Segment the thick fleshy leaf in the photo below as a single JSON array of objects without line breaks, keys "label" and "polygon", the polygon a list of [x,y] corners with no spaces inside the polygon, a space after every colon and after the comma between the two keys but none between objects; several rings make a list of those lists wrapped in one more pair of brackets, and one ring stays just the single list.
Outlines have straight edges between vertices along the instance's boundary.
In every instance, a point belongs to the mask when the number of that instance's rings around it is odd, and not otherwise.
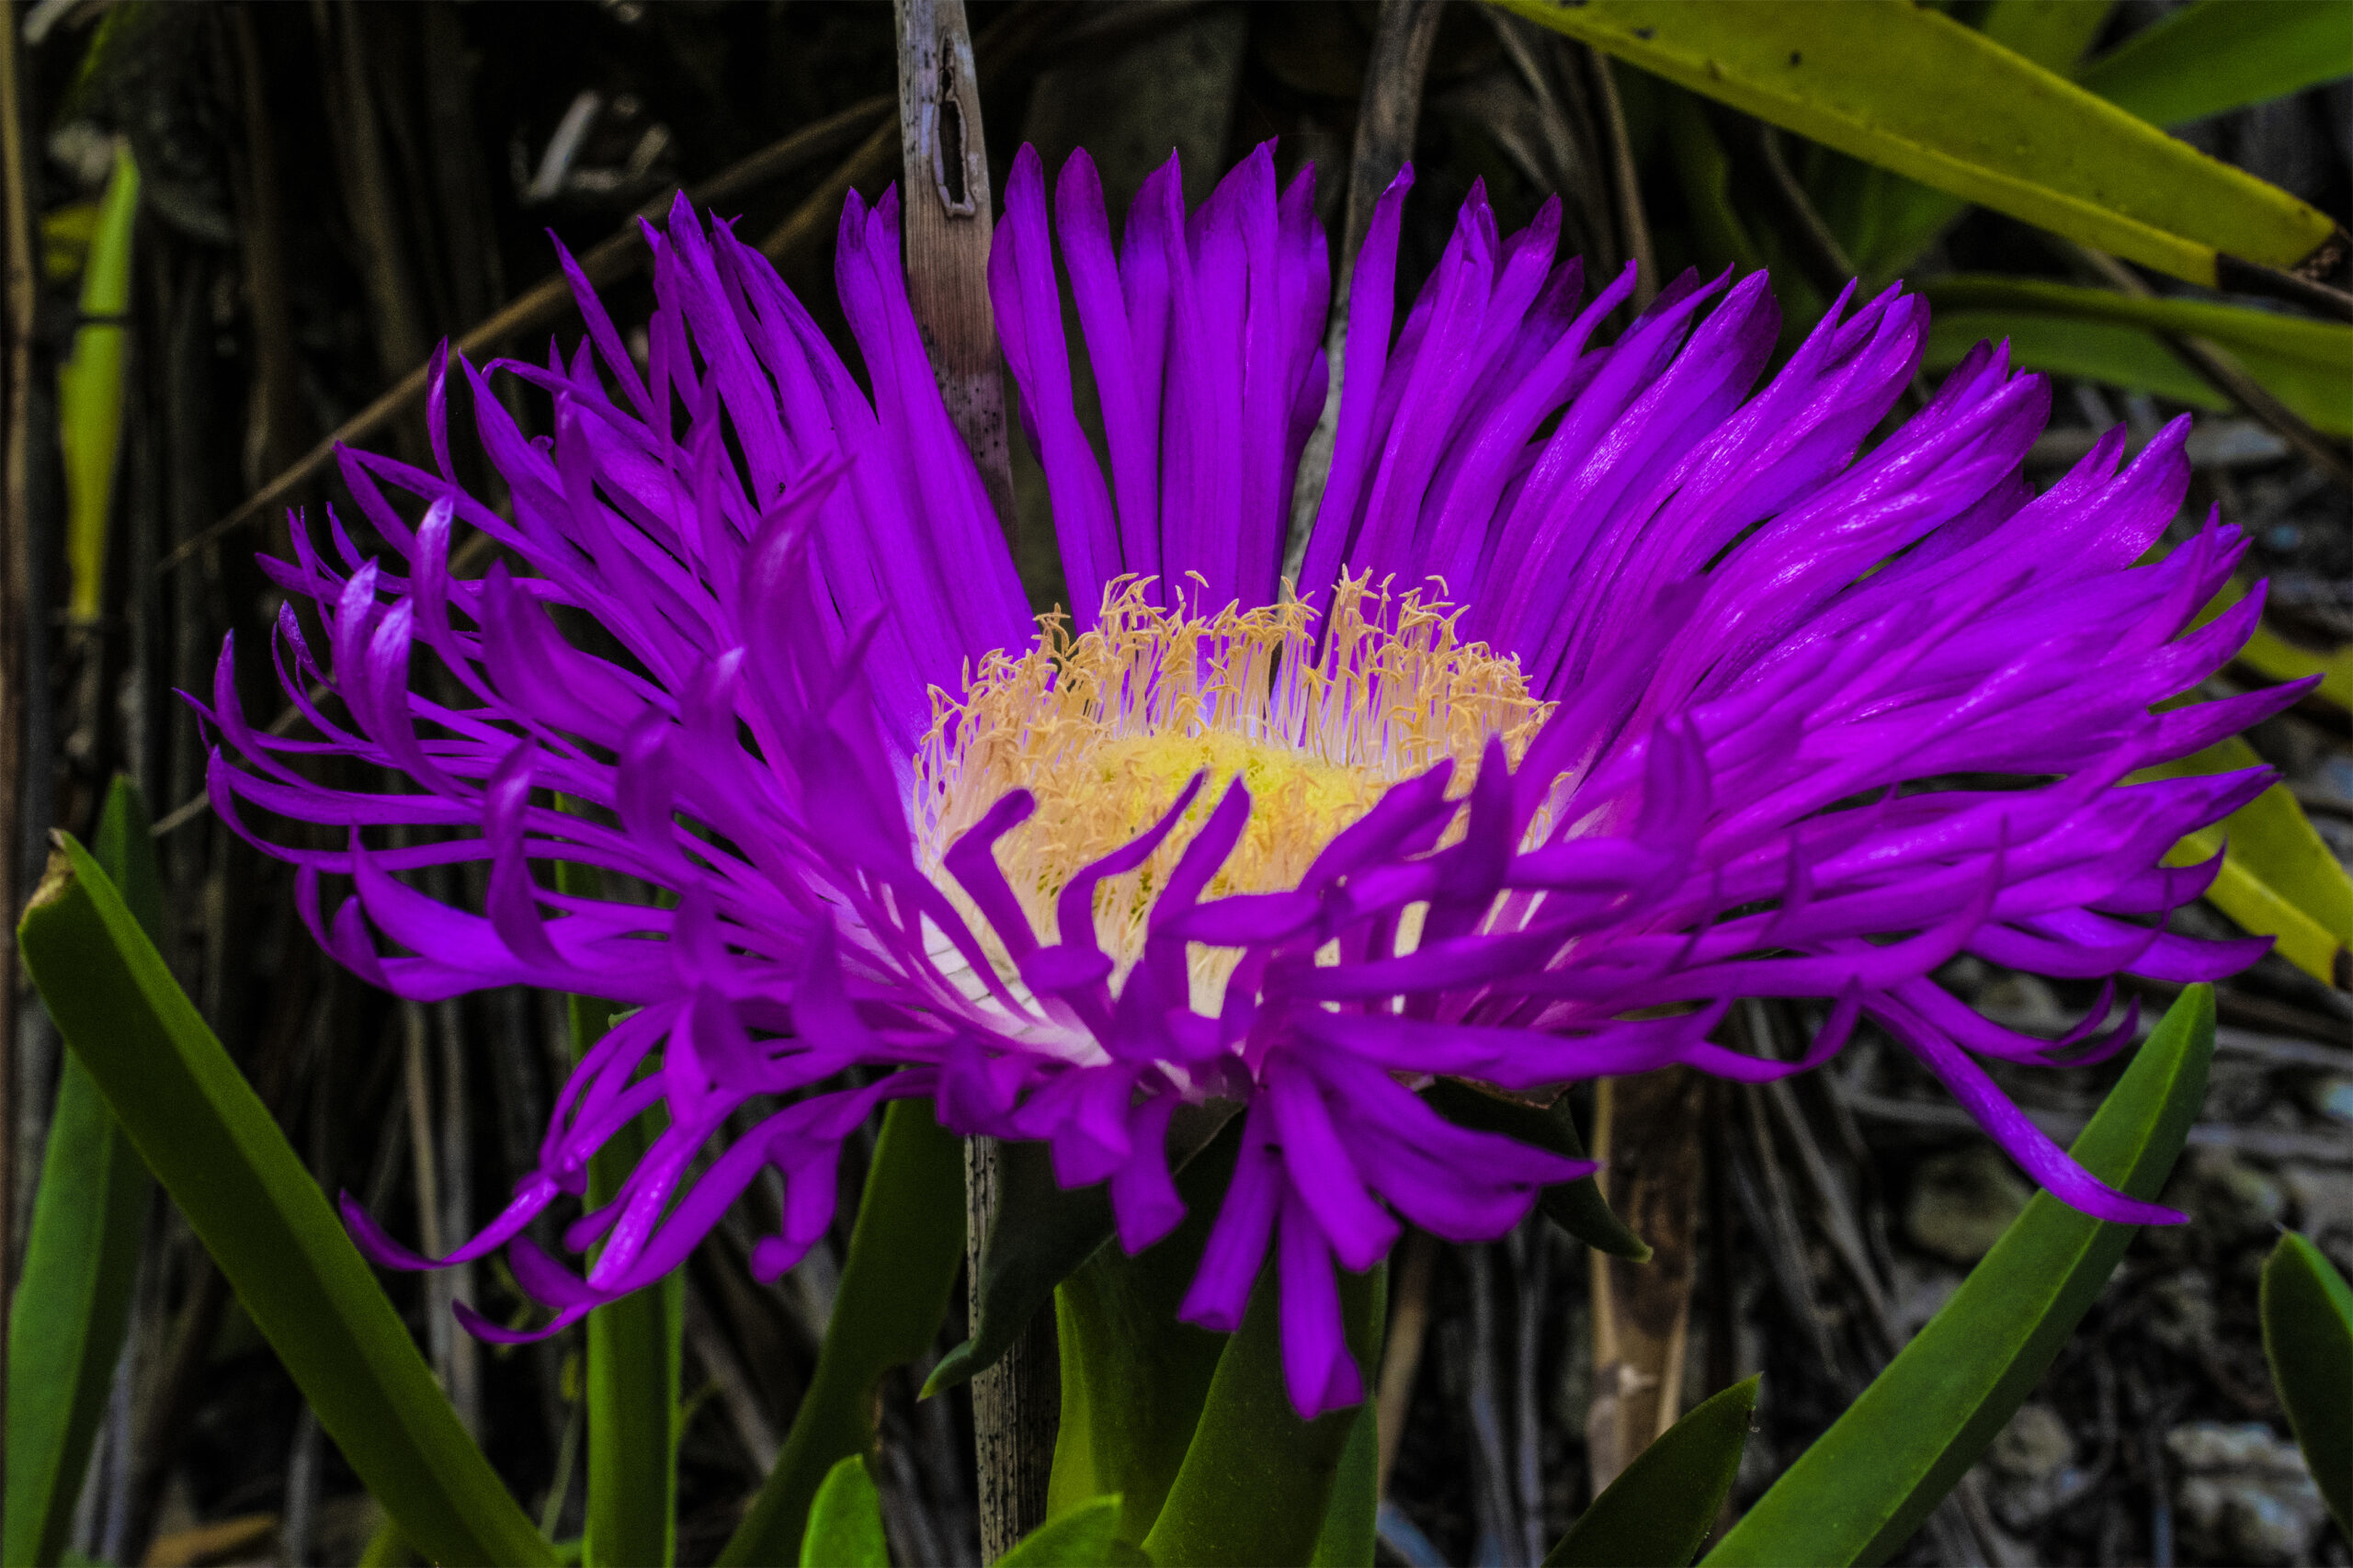
[{"label": "thick fleshy leaf", "polygon": [[[1565,1095],[1547,1109],[1497,1095],[1458,1081],[1440,1079],[1424,1093],[1427,1103],[1450,1123],[1475,1131],[1501,1133],[1570,1160],[1586,1159]],[[1537,1206],[1545,1216],[1572,1236],[1606,1254],[1640,1262],[1648,1261],[1652,1249],[1612,1211],[1595,1176],[1545,1187]]]},{"label": "thick fleshy leaf", "polygon": [[2284,1233],[2265,1266],[2259,1290],[2264,1346],[2277,1392],[2312,1472],[2339,1528],[2353,1536],[2353,1290],[2319,1249],[2301,1234]]},{"label": "thick fleshy leaf", "polygon": [[[674,1562],[676,1558],[676,1418],[681,1381],[685,1277],[675,1271],[661,1282],[590,1312],[585,1326],[587,1463],[584,1562],[592,1568]],[[590,1163],[591,1206],[608,1201],[653,1140],[643,1122],[659,1115],[658,1108],[613,1137]]]},{"label": "thick fleshy leaf", "polygon": [[[1341,1462],[1361,1412],[1356,1409],[1336,1410],[1308,1423],[1299,1419],[1286,1387],[1276,1264],[1270,1261],[1257,1280],[1242,1326],[1226,1344],[1185,1460],[1142,1550],[1155,1563],[1279,1565],[1312,1562],[1322,1534]],[[1385,1291],[1385,1264],[1361,1275],[1340,1273],[1337,1290],[1349,1347],[1367,1386],[1377,1360]]]},{"label": "thick fleshy leaf", "polygon": [[1978,341],[2007,337],[2018,365],[2157,392],[2201,406],[2223,406],[2222,397],[2150,333],[2205,337],[2237,358],[2248,372],[2301,417],[2329,434],[2353,434],[2353,327],[2206,301],[2140,297],[2040,279],[1963,276],[1933,280],[1922,288],[1936,307],[1926,360],[1932,367],[1949,367]]},{"label": "thick fleshy leaf", "polygon": [[1375,1404],[1369,1399],[1355,1411],[1355,1420],[1340,1457],[1322,1529],[1309,1560],[1312,1568],[1373,1568],[1380,1504],[1379,1433]]},{"label": "thick fleshy leaf", "polygon": [[864,1187],[833,1312],[816,1366],[774,1469],[718,1561],[722,1566],[782,1562],[797,1548],[821,1482],[840,1460],[865,1452],[873,1440],[874,1389],[884,1374],[929,1349],[938,1332],[964,1249],[964,1176],[962,1142],[938,1126],[928,1101],[903,1098],[887,1109]]},{"label": "thick fleshy leaf", "polygon": [[2159,331],[2202,336],[2231,349],[2299,362],[2343,379],[2353,375],[2353,326],[2205,300],[2140,296],[2045,279],[1963,273],[1925,281],[1920,290],[1937,310],[1997,308],[2084,319],[2119,322]]},{"label": "thick fleshy leaf", "polygon": [[[2224,861],[2206,896],[2248,932],[2277,937],[2279,954],[2324,982],[2344,987],[2353,979],[2353,881],[2286,787],[2276,784],[2220,824],[2186,837],[2167,860],[2176,865],[2199,863],[2222,851]],[[2263,766],[2260,756],[2244,741],[2234,737],[2175,763],[2150,771],[2154,777],[2182,777],[2234,771]]]},{"label": "thick fleshy leaf", "polygon": [[434,1561],[553,1564],[554,1551],[523,1514],[459,1422],[411,1337],[315,1182],[172,976],[106,874],[78,843],[61,834],[60,846],[19,926],[20,949],[59,1030],[90,1072],[140,1154],[187,1218],[348,1462],[406,1537]]},{"label": "thick fleshy leaf", "polygon": [[1511,9],[1661,76],[1856,157],[2191,282],[2214,286],[2222,255],[2278,268],[2294,268],[2332,240],[2336,227],[2326,215],[2272,186],[2200,153],[2134,116],[1931,8],[1896,0],[1853,0],[1832,7],[1789,0],[1603,0],[1566,6],[1542,0],[1499,0]]},{"label": "thick fleshy leaf", "polygon": [[[13,1299],[6,1442],[9,1461],[1,1562],[50,1565],[60,1562],[125,1335],[141,1238],[153,1188],[145,1169],[77,1052],[67,1051],[63,1062],[21,1275]],[[164,911],[148,812],[134,785],[119,777],[110,790],[96,839],[97,859],[121,890],[133,916],[152,938],[161,933]]]},{"label": "thick fleshy leaf", "polygon": [[1149,1562],[1135,1548],[1118,1540],[1121,1501],[1118,1495],[1096,1498],[1052,1518],[1014,1545],[998,1562],[1002,1568],[1107,1568],[1110,1565]]},{"label": "thick fleshy leaf", "polygon": [[853,1454],[832,1465],[810,1506],[798,1561],[804,1568],[891,1568],[879,1493],[862,1455]]},{"label": "thick fleshy leaf", "polygon": [[2284,96],[2353,73],[2353,5],[2344,0],[2268,0],[2254,6],[2235,0],[2197,0],[2147,27],[2086,66],[2077,78],[2082,85],[2150,122],[2169,127]]},{"label": "thick fleshy leaf", "polygon": [[[2034,1388],[2119,1261],[2137,1227],[2090,1219],[2045,1192],[2037,1195],[1942,1309],[1819,1440],[1806,1449],[1703,1561],[1713,1568],[1799,1562],[1822,1564],[1879,1563],[1892,1557],[1995,1437]],[[2138,1199],[2154,1199],[2177,1159],[2204,1095],[2213,1048],[2214,1002],[2211,985],[2186,988],[2069,1152],[2089,1173]]]},{"label": "thick fleshy leaf", "polygon": [[[1063,1189],[1053,1176],[1051,1150],[1045,1142],[1008,1142],[1000,1151],[1001,1212],[1015,1220],[995,1227],[983,1244],[978,1319],[969,1338],[943,1356],[924,1385],[924,1398],[959,1385],[999,1360],[1019,1337],[1034,1313],[1052,1299],[1055,1289],[1111,1242],[1117,1230],[1107,1186]],[[1171,1121],[1169,1155],[1172,1170],[1179,1175],[1238,1108],[1233,1102],[1218,1101],[1202,1108],[1185,1107]]]},{"label": "thick fleshy leaf", "polygon": [[1056,1514],[1088,1498],[1117,1494],[1124,1499],[1117,1533],[1127,1543],[1140,1542],[1151,1531],[1184,1461],[1228,1338],[1176,1320],[1176,1312],[1197,1268],[1241,1141],[1236,1120],[1176,1177],[1188,1214],[1171,1234],[1131,1258],[1115,1245],[1102,1247],[1055,1290],[1062,1392],[1061,1419],[1049,1492],[1049,1509]]},{"label": "thick fleshy leaf", "polygon": [[[586,1516],[582,1551],[586,1568],[622,1568],[676,1562],[676,1419],[682,1369],[683,1275],[674,1272],[658,1284],[590,1311],[585,1323]],[[592,1210],[612,1201],[631,1170],[644,1155],[666,1118],[657,1106],[615,1134],[590,1160],[588,1206]],[[606,1033],[613,1008],[608,1003],[575,995],[568,1003],[575,1062]],[[591,869],[559,861],[558,889],[574,896],[601,896],[601,877]]]},{"label": "thick fleshy leaf", "polygon": [[1007,1142],[999,1151],[1000,1213],[1019,1216],[1019,1223],[996,1224],[983,1243],[978,1313],[970,1337],[943,1355],[921,1391],[925,1398],[962,1384],[1001,1358],[1018,1339],[1033,1314],[1051,1298],[1057,1285],[1084,1265],[1112,1235],[1116,1227],[1107,1187],[1100,1185],[1066,1191],[1054,1180],[1051,1147],[1043,1142]]},{"label": "thick fleshy leaf", "polygon": [[[1968,207],[1949,194],[1882,169],[1841,159],[1828,172],[1817,195],[1825,217],[1838,229],[1853,260],[1872,279],[1884,279],[1902,270]],[[2049,71],[2068,75],[2102,28],[2112,7],[2109,0],[1991,0],[1974,17],[1974,27],[1991,41]]]},{"label": "thick fleshy leaf", "polygon": [[[2007,341],[2013,363],[2020,369],[2153,393],[2188,406],[2218,413],[2231,409],[2231,402],[2147,329],[2127,324],[2005,310],[1959,309],[1938,312],[1931,322],[1924,350],[1923,368],[1935,372],[1953,369],[1980,343]],[[2343,375],[2318,370],[2304,363],[2251,351],[2234,351],[2232,357],[2297,416],[2329,434],[2343,434],[2347,426]]]},{"label": "thick fleshy leaf", "polygon": [[1545,1568],[1682,1568],[1693,1560],[1711,1529],[1739,1467],[1756,1400],[1759,1378],[1752,1377],[1710,1397],[1647,1447],[1597,1498],[1545,1558]]}]

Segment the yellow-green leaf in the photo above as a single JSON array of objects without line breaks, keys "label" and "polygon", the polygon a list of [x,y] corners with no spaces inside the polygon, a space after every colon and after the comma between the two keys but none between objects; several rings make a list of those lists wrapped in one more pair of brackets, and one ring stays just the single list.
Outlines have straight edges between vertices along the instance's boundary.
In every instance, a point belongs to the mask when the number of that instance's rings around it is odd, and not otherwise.
[{"label": "yellow-green leaf", "polygon": [[1865,161],[2189,281],[2214,286],[2220,255],[2291,269],[2333,240],[2337,229],[2328,217],[2282,190],[2200,153],[2122,109],[1938,12],[1901,0],[1847,0],[1836,6],[1786,0],[1498,0],[1499,4],[1657,74]]},{"label": "yellow-green leaf", "polygon": [[[2197,863],[2224,851],[2223,865],[2206,896],[2249,933],[2276,937],[2279,954],[2326,983],[2346,984],[2348,946],[2353,946],[2353,881],[2284,786],[2276,785],[2222,822],[2185,838],[2167,859],[2172,865]],[[2262,760],[2245,741],[2233,737],[2192,756],[2148,771],[2153,777],[2191,777],[2259,767]]]},{"label": "yellow-green leaf", "polygon": [[1149,1563],[1140,1551],[1116,1539],[1121,1503],[1117,1494],[1093,1499],[1050,1520],[1016,1543],[999,1561],[999,1568],[1102,1568],[1110,1563]]},{"label": "yellow-green leaf", "polygon": [[[1945,193],[1881,169],[1843,165],[1852,189],[1846,203],[1850,255],[1873,278],[1889,275],[1909,263],[1965,210],[1966,204]],[[2070,73],[2097,35],[2113,7],[2109,0],[1990,0],[1974,23],[1986,38],[2029,61],[2063,74]]]}]

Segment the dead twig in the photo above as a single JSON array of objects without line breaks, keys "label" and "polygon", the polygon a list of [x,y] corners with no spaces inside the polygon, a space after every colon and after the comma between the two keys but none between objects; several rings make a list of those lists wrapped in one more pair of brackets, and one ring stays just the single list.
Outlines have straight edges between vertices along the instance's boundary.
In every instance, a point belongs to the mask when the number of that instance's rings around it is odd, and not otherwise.
[{"label": "dead twig", "polygon": [[1602,175],[1598,134],[1586,110],[1585,94],[1563,94],[1552,67],[1558,54],[1550,47],[1559,37],[1497,8],[1483,8],[1509,62],[1525,86],[1549,153],[1550,177],[1534,177],[1537,187],[1557,189],[1566,202],[1565,227],[1572,243],[1603,270],[1610,270],[1614,243],[1610,190]]},{"label": "dead twig", "polygon": [[1679,1411],[1690,1301],[1695,1280],[1706,1079],[1687,1068],[1671,1068],[1604,1082],[1597,1095],[1593,1153],[1604,1165],[1608,1201],[1654,1250],[1652,1259],[1639,1266],[1596,1252],[1591,1258],[1595,1403],[1587,1419],[1588,1460],[1596,1494],[1677,1419]]},{"label": "dead twig", "polygon": [[961,0],[895,0],[900,42],[900,135],[904,182],[902,214],[909,296],[948,413],[975,462],[1001,525],[1010,528],[1014,511],[1002,359],[988,285],[988,262],[993,233],[993,200],[972,47]]},{"label": "dead twig", "polygon": [[1513,1360],[1514,1480],[1518,1494],[1524,1562],[1541,1563],[1547,1552],[1548,1536],[1541,1463],[1542,1402],[1538,1381],[1549,1290],[1552,1234],[1549,1221],[1531,1214],[1506,1237],[1506,1253],[1514,1264],[1518,1285]]},{"label": "dead twig", "polygon": [[774,1466],[780,1442],[726,1333],[715,1320],[691,1278],[684,1290],[686,1338],[727,1414],[754,1476],[764,1476]]},{"label": "dead twig", "polygon": [[1502,1357],[1495,1323],[1492,1244],[1477,1244],[1459,1249],[1468,1275],[1471,1322],[1463,1390],[1475,1446],[1473,1465],[1475,1507],[1482,1540],[1479,1562],[1509,1561],[1518,1555],[1521,1536],[1505,1440],[1497,1370]]},{"label": "dead twig", "polygon": [[[1000,347],[987,280],[994,209],[973,48],[961,0],[894,0],[898,56],[899,143],[904,184],[902,214],[909,301],[949,415],[976,466],[1002,527],[1015,518]],[[1006,1356],[972,1380],[982,1561],[993,1562],[1043,1522],[1059,1415],[1059,1367],[1051,1316],[1039,1313]],[[979,1316],[982,1249],[998,1219],[999,1151],[995,1139],[966,1140],[968,1272],[971,1312]],[[806,202],[786,229],[815,221]],[[926,1530],[907,1474],[908,1507]],[[877,155],[870,138],[853,164]],[[892,1456],[903,1469],[910,1469],[903,1446]]]}]

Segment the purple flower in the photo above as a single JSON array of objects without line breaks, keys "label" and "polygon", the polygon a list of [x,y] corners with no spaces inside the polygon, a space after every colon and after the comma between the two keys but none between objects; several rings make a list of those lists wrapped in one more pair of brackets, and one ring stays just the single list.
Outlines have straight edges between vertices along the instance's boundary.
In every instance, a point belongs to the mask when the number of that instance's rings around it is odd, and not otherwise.
[{"label": "purple flower", "polygon": [[[381,552],[365,556],[330,513],[331,551],[297,529],[274,656],[318,739],[278,740],[247,723],[224,648],[210,718],[244,766],[213,756],[214,801],[346,830],[334,850],[254,842],[298,865],[301,907],[321,943],[370,982],[420,1001],[517,983],[588,994],[630,1009],[565,1085],[535,1170],[460,1258],[503,1245],[557,1326],[674,1268],[764,1165],[782,1173],[785,1214],[753,1266],[773,1278],[828,1224],[840,1142],[883,1099],[926,1095],[955,1131],[1047,1142],[1064,1185],[1108,1182],[1123,1245],[1141,1250],[1178,1221],[1164,1135],[1180,1101],[1241,1102],[1242,1152],[1181,1315],[1231,1330],[1273,1249],[1291,1398],[1310,1415],[1360,1398],[1331,1270],[1372,1266],[1408,1221],[1458,1240],[1496,1236],[1580,1165],[1441,1120],[1414,1091],[1439,1074],[1541,1097],[1572,1080],[1678,1063],[1756,1082],[1821,1062],[1867,1017],[1908,1046],[2029,1173],[2074,1206],[2116,1220],[2177,1219],[2095,1181],[2005,1099],[1978,1061],[2079,1061],[2122,1046],[2132,1028],[2051,1045],[1981,1018],[1931,978],[1961,952],[2052,976],[2204,980],[2245,964],[2264,942],[2196,943],[2162,928],[2216,868],[2164,869],[2168,847],[2252,798],[2265,774],[2126,783],[2286,705],[2299,687],[2154,712],[2222,665],[2254,627],[2261,595],[2190,629],[2244,549],[2219,523],[2145,565],[2187,485],[2179,421],[2121,470],[2119,433],[2040,495],[2020,476],[2048,389],[1981,347],[1918,414],[1865,449],[1918,367],[1927,312],[1903,292],[1838,303],[1761,388],[1779,324],[1765,278],[1675,281],[1611,344],[1596,331],[1633,289],[1631,268],[1588,296],[1578,261],[1556,262],[1557,203],[1507,239],[1477,193],[1402,326],[1392,324],[1402,176],[1382,198],[1355,271],[1334,459],[1294,589],[1279,577],[1294,473],[1324,398],[1328,259],[1305,174],[1282,191],[1262,147],[1188,217],[1173,160],[1146,184],[1115,244],[1091,163],[1074,155],[1049,203],[1034,152],[1016,161],[989,278],[1024,420],[1050,487],[1071,613],[1033,619],[981,483],[943,410],[903,287],[894,196],[845,209],[836,271],[870,397],[758,256],[681,204],[652,244],[657,301],[641,367],[574,270],[588,337],[572,358],[500,366],[552,400],[552,437],[526,437],[472,366],[460,366],[511,517],[461,490],[449,465],[440,366],[429,410],[437,472],[347,451],[342,471]],[[616,1198],[563,1234],[595,1263],[575,1276],[522,1235],[616,1130],[658,1101],[670,1121]],[[1741,997],[1819,998],[1829,1019],[1802,1062],[1759,1061],[1709,1038]],[[487,869],[480,911],[434,903],[398,873],[460,862]],[[532,862],[571,861],[665,896],[636,901],[553,892]],[[1081,425],[1061,301],[1074,296],[1108,453]],[[407,793],[330,787],[295,765],[335,756],[404,775]],[[462,523],[521,564],[454,577],[449,545]],[[347,1203],[348,1221],[380,1261],[427,1267]]]}]

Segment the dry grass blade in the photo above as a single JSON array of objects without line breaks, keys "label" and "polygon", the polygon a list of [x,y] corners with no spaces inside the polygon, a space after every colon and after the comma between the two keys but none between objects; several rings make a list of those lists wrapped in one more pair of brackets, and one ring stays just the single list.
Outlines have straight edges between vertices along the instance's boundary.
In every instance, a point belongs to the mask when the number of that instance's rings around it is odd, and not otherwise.
[{"label": "dry grass blade", "polygon": [[1408,1231],[1398,1250],[1395,1278],[1396,1303],[1388,1326],[1377,1393],[1378,1491],[1385,1496],[1403,1436],[1430,1323],[1430,1291],[1440,1244],[1435,1237],[1417,1229]]},{"label": "dry grass blade", "polygon": [[[35,628],[29,612],[32,344],[38,292],[31,221],[28,155],[25,140],[14,14],[0,28],[0,225],[6,226],[6,449],[0,460],[0,908],[7,915],[0,934],[0,1407],[5,1407],[7,1390],[8,1304],[14,1274],[17,1096],[17,1003],[15,918],[22,889],[25,798],[28,789],[26,741],[27,656]],[[0,1486],[5,1486],[5,1453],[0,1451]]]},{"label": "dry grass blade", "polygon": [[[2275,433],[2342,487],[2353,488],[2353,460],[2344,444],[2326,437],[2279,401],[2220,347],[2207,339],[2180,334],[2158,334],[2159,339],[2198,376]],[[2121,293],[2140,298],[2155,298],[2155,291],[2120,259],[2084,245],[2070,245],[2068,250],[2102,281]]]},{"label": "dry grass blade", "polygon": [[1677,1418],[1690,1301],[1696,1273],[1705,1078],[1688,1068],[1672,1068],[1607,1082],[1597,1104],[1593,1153],[1605,1166],[1608,1202],[1654,1251],[1648,1264],[1635,1265],[1596,1252],[1592,1263],[1594,1399],[1587,1419],[1588,1458],[1596,1494]]},{"label": "dry grass blade", "polygon": [[1382,0],[1363,88],[1350,164],[1348,192],[1332,289],[1332,303],[1325,336],[1325,352],[1330,372],[1324,406],[1307,444],[1295,484],[1284,563],[1287,576],[1299,570],[1331,462],[1340,401],[1349,286],[1355,257],[1368,233],[1378,198],[1413,155],[1425,80],[1442,11],[1442,0]]},{"label": "dry grass blade", "polygon": [[[287,500],[327,470],[338,448],[369,438],[403,416],[426,392],[430,364],[420,364],[230,513],[165,554],[158,570],[170,571],[231,532]],[[891,100],[876,96],[795,132],[686,192],[691,201],[706,206],[727,201],[760,186],[785,177],[834,151],[886,113]],[[455,354],[477,356],[503,342],[561,319],[573,306],[568,282],[560,272],[540,282],[450,344]],[[643,240],[633,222],[577,258],[589,282],[601,288],[628,276],[646,258]],[[667,208],[667,193],[640,210],[647,216]]]},{"label": "dry grass blade", "polygon": [[1580,62],[1608,158],[1620,239],[1625,255],[1638,264],[1638,276],[1631,303],[1637,311],[1646,309],[1656,292],[1658,267],[1623,105],[1609,60],[1588,46],[1574,45],[1574,55]]}]

